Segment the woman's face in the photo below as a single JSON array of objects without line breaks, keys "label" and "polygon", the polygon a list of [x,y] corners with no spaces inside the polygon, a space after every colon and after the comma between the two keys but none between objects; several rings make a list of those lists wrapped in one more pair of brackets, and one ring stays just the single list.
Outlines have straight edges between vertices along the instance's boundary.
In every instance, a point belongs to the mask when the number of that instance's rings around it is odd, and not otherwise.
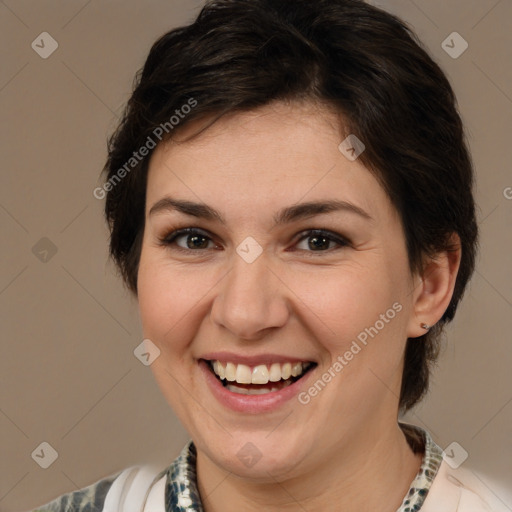
[{"label": "woman's face", "polygon": [[[405,341],[413,335],[415,278],[410,274],[404,236],[399,217],[380,184],[358,159],[350,161],[338,148],[342,140],[338,117],[321,107],[275,104],[256,111],[224,117],[196,139],[185,143],[170,143],[157,147],[150,162],[147,190],[146,220],[138,278],[138,297],[144,334],[161,352],[151,367],[162,391],[198,448],[211,462],[235,474],[262,478],[296,474],[312,469],[332,455],[344,455],[396,423]],[[281,382],[225,388],[204,360],[219,361],[230,379]],[[300,379],[283,387],[283,381],[297,362],[316,363]],[[338,202],[336,208],[300,207],[304,204]],[[171,239],[174,231],[188,228],[196,230]],[[198,128],[196,123],[186,129],[181,137]],[[179,208],[177,202],[187,202],[188,206]]]}]

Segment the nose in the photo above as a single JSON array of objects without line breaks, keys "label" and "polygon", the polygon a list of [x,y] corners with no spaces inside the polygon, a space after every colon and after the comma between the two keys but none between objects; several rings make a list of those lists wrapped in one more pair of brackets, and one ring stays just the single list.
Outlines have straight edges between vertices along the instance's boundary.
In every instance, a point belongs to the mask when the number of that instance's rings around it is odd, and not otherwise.
[{"label": "nose", "polygon": [[286,285],[277,276],[276,271],[272,270],[268,264],[267,258],[263,254],[251,264],[236,256],[233,267],[219,284],[219,290],[212,304],[211,319],[216,325],[229,330],[238,339],[253,340],[258,339],[273,328],[283,327],[287,322],[289,315],[289,304]]}]

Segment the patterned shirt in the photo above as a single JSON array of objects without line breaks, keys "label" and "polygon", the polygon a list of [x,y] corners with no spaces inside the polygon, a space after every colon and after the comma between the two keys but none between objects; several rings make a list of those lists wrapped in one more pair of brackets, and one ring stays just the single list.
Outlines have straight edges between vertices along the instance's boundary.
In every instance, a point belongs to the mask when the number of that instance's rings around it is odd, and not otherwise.
[{"label": "patterned shirt", "polygon": [[[166,512],[204,512],[197,485],[196,464],[196,447],[190,440],[169,467],[161,472],[161,476],[166,476],[167,480],[165,495]],[[420,510],[442,461],[442,450],[432,439],[428,431],[416,426],[399,423],[414,453],[423,453],[423,458],[421,466],[406,495],[401,506],[396,512],[416,512]],[[118,474],[103,479],[84,489],[63,496],[32,512],[101,512],[107,493]]]}]

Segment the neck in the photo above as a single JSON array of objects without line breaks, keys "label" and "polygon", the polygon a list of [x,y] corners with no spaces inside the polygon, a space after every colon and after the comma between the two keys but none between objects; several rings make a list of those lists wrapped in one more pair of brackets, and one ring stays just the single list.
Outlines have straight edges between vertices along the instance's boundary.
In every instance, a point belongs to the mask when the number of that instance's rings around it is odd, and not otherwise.
[{"label": "neck", "polygon": [[343,451],[333,454],[330,459],[320,461],[314,470],[293,478],[263,484],[240,478],[220,468],[198,450],[197,457],[197,475],[199,491],[205,512],[236,512],[243,510],[248,512],[259,511],[263,508],[270,512],[295,512],[299,510],[321,510],[325,512],[361,512],[377,510],[384,512],[395,512],[400,506],[422,462],[422,454],[414,454],[399,426],[396,424],[385,433],[366,432],[350,445],[358,449],[344,447]]}]

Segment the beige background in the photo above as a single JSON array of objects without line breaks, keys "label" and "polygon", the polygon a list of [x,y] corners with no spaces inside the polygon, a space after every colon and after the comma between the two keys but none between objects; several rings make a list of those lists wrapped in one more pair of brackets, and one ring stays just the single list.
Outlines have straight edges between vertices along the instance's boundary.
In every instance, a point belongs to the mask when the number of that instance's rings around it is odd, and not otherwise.
[{"label": "beige background", "polygon": [[[107,259],[107,233],[101,216],[103,203],[92,196],[106,155],[106,141],[130,93],[132,80],[154,40],[168,30],[194,18],[202,2],[181,0],[123,1],[66,1],[7,0],[0,2],[0,67],[1,155],[0,223],[3,241],[0,280],[0,303],[2,328],[0,422],[0,511],[28,510],[66,492],[78,489],[129,465],[156,460],[167,466],[189,438],[159,392],[149,369],[134,358],[133,351],[142,340],[136,305],[123,289]],[[511,342],[512,292],[511,262],[512,240],[512,192],[512,141],[512,0],[382,0],[375,3],[408,20],[453,82],[468,129],[478,176],[478,198],[482,248],[476,274],[454,325],[448,329],[448,341],[427,400],[407,419],[428,428],[443,449],[455,440],[470,454],[464,465],[485,471],[485,482],[512,508],[512,497],[500,488],[512,479],[512,346]],[[50,57],[44,60],[30,47],[33,40],[46,30],[60,45]],[[466,52],[453,60],[440,45],[455,30],[470,44]],[[45,471],[30,456],[42,442],[48,442],[58,453],[58,459]],[[41,250],[50,248],[47,237],[58,251],[43,263]]]}]

